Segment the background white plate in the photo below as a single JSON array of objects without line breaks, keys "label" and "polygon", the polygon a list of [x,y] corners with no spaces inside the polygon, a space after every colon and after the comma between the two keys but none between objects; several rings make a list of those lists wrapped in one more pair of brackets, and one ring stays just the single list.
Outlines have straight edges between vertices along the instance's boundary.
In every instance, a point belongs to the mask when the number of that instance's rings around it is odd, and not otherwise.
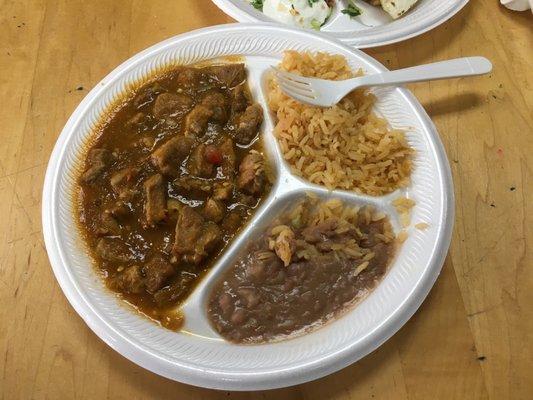
[{"label": "background white plate", "polygon": [[175,333],[160,327],[131,310],[103,285],[86,253],[76,226],[71,193],[75,187],[81,147],[104,112],[130,84],[147,78],[160,67],[175,63],[187,64],[226,55],[243,55],[249,71],[249,80],[255,99],[266,108],[263,86],[267,67],[278,61],[286,49],[322,51],[344,55],[353,68],[360,67],[367,73],[385,71],[384,67],[363,53],[320,35],[275,25],[234,24],[203,29],[166,40],[134,56],[105,77],[86,97],[70,117],[57,142],[48,165],[43,192],[43,228],[47,251],[56,277],[69,301],[94,332],[113,348],[134,362],[156,373],[178,381],[211,388],[242,390],[275,388],[292,385],[315,379],[340,369],[368,354],[396,332],[416,310],[429,291],[439,273],[449,245],[453,220],[453,193],[449,166],[436,130],[421,106],[409,92],[402,88],[382,88],[374,92],[378,98],[375,111],[385,116],[393,127],[408,129],[407,139],[417,152],[412,186],[402,192],[417,201],[412,221],[429,223],[429,229],[422,231],[412,229],[389,272],[377,288],[359,305],[340,319],[306,336],[275,344],[239,346],[225,342],[211,329],[206,319],[205,304],[207,289],[228,263],[237,248],[250,239],[254,232],[271,219],[274,212],[308,189],[322,196],[339,196],[350,202],[373,204],[391,214],[396,229],[399,223],[389,202],[400,193],[377,198],[337,192],[331,193],[321,188],[310,186],[291,176],[282,160],[271,132],[273,123],[267,112],[263,135],[266,149],[277,164],[278,179],[271,194],[255,217],[192,295],[184,306],[187,333]]},{"label": "background white plate", "polygon": [[[332,15],[320,31],[337,39],[350,46],[357,48],[377,47],[405,40],[421,34],[443,23],[453,16],[467,4],[469,0],[421,0],[407,13],[399,19],[394,20],[379,8],[360,2],[360,7],[363,11],[363,16],[351,18],[341,12],[347,5],[347,0],[337,0],[337,4],[333,10]],[[272,22],[274,21],[250,5],[248,0],[212,0],[217,6],[230,16],[240,22]]]}]

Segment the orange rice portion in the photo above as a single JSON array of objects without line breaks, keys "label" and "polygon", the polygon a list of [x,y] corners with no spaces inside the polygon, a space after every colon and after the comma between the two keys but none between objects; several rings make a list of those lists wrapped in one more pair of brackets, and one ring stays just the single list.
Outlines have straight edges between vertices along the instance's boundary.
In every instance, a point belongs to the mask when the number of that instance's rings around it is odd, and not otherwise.
[{"label": "orange rice portion", "polygon": [[[268,81],[268,94],[269,106],[276,116],[277,120],[274,132],[284,157],[294,173],[313,183],[323,185],[330,189],[339,189],[350,190],[369,195],[382,195],[406,186],[410,183],[413,150],[406,141],[404,131],[390,129],[386,120],[380,118],[373,113],[372,108],[376,100],[374,96],[365,90],[355,90],[334,107],[324,108],[305,105],[289,97],[282,92],[273,78]],[[361,71],[353,72],[343,56],[324,53],[299,53],[295,51],[287,51],[280,65],[281,69],[304,76],[335,80],[342,80],[362,75]]]}]

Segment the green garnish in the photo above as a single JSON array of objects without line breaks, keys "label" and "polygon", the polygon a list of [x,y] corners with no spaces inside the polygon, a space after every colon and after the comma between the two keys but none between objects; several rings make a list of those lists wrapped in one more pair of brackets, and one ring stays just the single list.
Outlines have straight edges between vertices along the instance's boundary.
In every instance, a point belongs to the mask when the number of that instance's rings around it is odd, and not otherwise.
[{"label": "green garnish", "polygon": [[313,5],[313,3],[315,3],[319,1],[320,0],[308,0],[308,3],[311,8]]},{"label": "green garnish", "polygon": [[258,10],[262,11],[263,7],[263,0],[251,0],[250,2],[252,6]]},{"label": "green garnish", "polygon": [[346,14],[350,16],[350,18],[352,18],[361,15],[361,10],[356,6],[352,3],[350,3],[347,8],[346,8],[340,11],[344,14]]},{"label": "green garnish", "polygon": [[319,31],[322,25],[318,20],[314,19],[313,19],[310,24],[313,29],[318,31],[318,29]]}]

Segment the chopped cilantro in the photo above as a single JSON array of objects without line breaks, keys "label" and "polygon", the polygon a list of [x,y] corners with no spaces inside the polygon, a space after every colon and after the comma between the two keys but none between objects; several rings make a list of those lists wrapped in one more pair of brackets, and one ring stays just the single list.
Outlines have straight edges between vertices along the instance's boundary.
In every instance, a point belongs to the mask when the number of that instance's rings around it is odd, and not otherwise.
[{"label": "chopped cilantro", "polygon": [[250,2],[253,7],[261,11],[262,11],[263,7],[263,0],[251,0]]},{"label": "chopped cilantro", "polygon": [[350,3],[347,8],[346,8],[340,11],[344,14],[350,15],[348,16],[352,17],[355,17],[361,15],[361,10],[356,6],[352,3]]}]

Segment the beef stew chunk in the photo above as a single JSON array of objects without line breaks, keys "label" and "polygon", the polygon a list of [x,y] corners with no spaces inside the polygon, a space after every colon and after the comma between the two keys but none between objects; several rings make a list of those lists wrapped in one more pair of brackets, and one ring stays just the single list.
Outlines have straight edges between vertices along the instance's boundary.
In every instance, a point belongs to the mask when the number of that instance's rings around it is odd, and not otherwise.
[{"label": "beef stew chunk", "polygon": [[139,169],[135,167],[127,167],[113,173],[110,178],[110,184],[113,190],[119,198],[123,199],[131,197],[135,193],[133,192],[136,181],[137,174],[139,173]]},{"label": "beef stew chunk", "polygon": [[158,95],[154,103],[153,109],[153,113],[154,117],[159,118],[177,117],[181,116],[185,114],[190,110],[194,103],[193,99],[191,97],[184,94],[176,93],[163,93]]},{"label": "beef stew chunk", "polygon": [[146,225],[150,227],[154,227],[158,223],[164,220],[166,217],[167,212],[166,207],[166,189],[163,178],[161,174],[155,174],[148,178],[144,183],[145,206],[144,206]]},{"label": "beef stew chunk", "polygon": [[208,314],[213,327],[228,340],[241,343],[252,343],[276,341],[295,336],[316,329],[350,308],[383,277],[393,255],[395,244],[391,226],[385,216],[366,206],[360,210],[348,207],[338,200],[323,202],[308,198],[281,215],[257,240],[253,240],[237,261],[222,277],[211,293],[208,305]]},{"label": "beef stew chunk", "polygon": [[228,118],[228,100],[221,92],[215,91],[209,91],[201,101],[202,105],[211,110],[212,114],[211,118],[214,122],[221,123],[225,123]]},{"label": "beef stew chunk", "polygon": [[101,259],[105,261],[112,262],[126,262],[130,261],[132,257],[131,253],[127,247],[122,240],[114,237],[105,237],[98,239],[95,249],[95,254]]},{"label": "beef stew chunk", "polygon": [[205,73],[213,77],[225,87],[228,88],[232,88],[242,83],[246,78],[246,72],[244,64],[230,64],[228,65],[224,65],[212,66],[205,68]]},{"label": "beef stew chunk", "polygon": [[156,255],[149,261],[144,266],[146,290],[150,293],[154,293],[163,287],[166,280],[174,275],[175,271],[171,264],[161,255]]},{"label": "beef stew chunk", "polygon": [[234,137],[237,143],[245,145],[249,144],[257,135],[259,129],[263,121],[263,115],[262,108],[258,104],[254,104],[247,107],[244,112],[236,116],[235,121],[235,126]]},{"label": "beef stew chunk", "polygon": [[163,174],[172,177],[180,176],[180,165],[188,156],[191,149],[194,143],[194,139],[190,137],[181,137],[177,136],[169,140],[153,152],[151,156],[151,161],[159,170]]},{"label": "beef stew chunk", "polygon": [[233,90],[231,106],[231,110],[233,114],[241,113],[241,112],[245,111],[249,104],[250,103],[248,97],[245,85],[239,85]]},{"label": "beef stew chunk", "polygon": [[208,147],[203,143],[195,148],[192,152],[189,157],[188,164],[187,163],[189,174],[194,176],[206,178],[210,177],[213,173],[215,164],[210,161],[207,153]]},{"label": "beef stew chunk", "polygon": [[187,206],[182,208],[176,226],[175,241],[172,250],[172,254],[179,259],[181,258],[184,262],[197,265],[215,249],[222,239],[220,228],[211,221],[206,221],[200,214],[190,207]]},{"label": "beef stew chunk", "polygon": [[[270,183],[265,179],[261,185],[247,181],[245,186],[238,186],[239,169],[249,154],[254,153],[254,168],[257,162],[264,166],[261,143],[257,142],[247,148],[237,146],[233,139],[236,118],[244,114],[252,105],[246,82],[246,72],[243,64],[196,67],[178,67],[159,76],[141,88],[118,108],[99,130],[94,145],[89,149],[85,158],[85,170],[80,176],[80,207],[78,211],[78,221],[96,264],[103,272],[108,286],[144,313],[167,327],[176,329],[178,325],[173,308],[185,298],[254,211],[258,204],[270,191]],[[249,196],[251,190],[257,199],[249,205],[243,205],[241,196]],[[249,136],[257,137],[258,129]]]},{"label": "beef stew chunk", "polygon": [[212,221],[216,223],[220,222],[224,217],[226,213],[226,208],[224,204],[220,201],[212,198],[208,198],[204,204],[203,213],[205,218]]},{"label": "beef stew chunk", "polygon": [[239,167],[239,174],[237,180],[237,187],[244,192],[251,195],[255,195],[260,194],[266,181],[266,177],[263,162],[263,158],[261,154],[255,152],[251,152],[244,157]]},{"label": "beef stew chunk", "polygon": [[133,265],[128,267],[117,275],[110,285],[121,292],[129,294],[137,294],[142,293],[145,287],[145,279],[143,275],[141,266],[137,265]]},{"label": "beef stew chunk", "polygon": [[86,161],[86,169],[82,176],[82,180],[85,182],[90,183],[94,182],[106,169],[110,165],[114,158],[111,152],[104,148],[94,148],[89,151]]},{"label": "beef stew chunk", "polygon": [[208,121],[214,116],[213,110],[202,104],[197,104],[193,109],[187,116],[185,120],[185,131],[187,135],[196,136],[203,136],[208,126]]}]

